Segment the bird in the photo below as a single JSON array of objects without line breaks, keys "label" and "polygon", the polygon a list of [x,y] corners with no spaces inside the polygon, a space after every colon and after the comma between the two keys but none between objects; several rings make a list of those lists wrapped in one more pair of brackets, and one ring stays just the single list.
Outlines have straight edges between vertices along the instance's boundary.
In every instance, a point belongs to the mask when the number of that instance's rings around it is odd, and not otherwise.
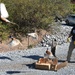
[{"label": "bird", "polygon": [[48,49],[48,47],[44,54],[44,58],[48,58],[53,56],[52,51],[51,53]]},{"label": "bird", "polygon": [[46,54],[50,56],[54,56],[51,54],[53,53],[48,50],[46,50]]}]

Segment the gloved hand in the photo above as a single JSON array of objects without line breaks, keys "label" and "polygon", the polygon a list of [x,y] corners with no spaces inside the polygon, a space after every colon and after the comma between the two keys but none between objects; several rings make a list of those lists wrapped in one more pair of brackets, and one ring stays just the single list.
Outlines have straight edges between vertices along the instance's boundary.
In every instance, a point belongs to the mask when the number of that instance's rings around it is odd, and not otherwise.
[{"label": "gloved hand", "polygon": [[74,40],[74,44],[75,46],[75,42]]},{"label": "gloved hand", "polygon": [[67,38],[67,42],[70,42],[71,41],[70,38]]}]

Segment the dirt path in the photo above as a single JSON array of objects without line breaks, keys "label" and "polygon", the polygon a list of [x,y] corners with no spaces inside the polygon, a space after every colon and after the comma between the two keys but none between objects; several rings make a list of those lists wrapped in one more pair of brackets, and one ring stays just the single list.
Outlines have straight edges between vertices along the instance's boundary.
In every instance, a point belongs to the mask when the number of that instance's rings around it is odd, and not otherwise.
[{"label": "dirt path", "polygon": [[[75,62],[74,58],[75,60],[74,54],[75,56],[75,51],[73,52],[71,61],[73,62],[67,64],[67,66],[61,69],[59,69],[56,73],[55,71],[43,70],[35,69],[34,64],[32,63],[34,63],[40,58],[44,56],[44,52],[45,52],[47,48],[45,47],[41,47],[39,48],[34,48],[26,50],[21,51],[23,50],[15,51],[11,51],[4,53],[0,53],[0,75],[75,75]],[[59,64],[60,63],[61,63],[66,60],[66,57],[68,49],[68,45],[64,44],[65,45],[58,46],[56,53],[56,54],[58,58],[58,60],[60,60]]]}]

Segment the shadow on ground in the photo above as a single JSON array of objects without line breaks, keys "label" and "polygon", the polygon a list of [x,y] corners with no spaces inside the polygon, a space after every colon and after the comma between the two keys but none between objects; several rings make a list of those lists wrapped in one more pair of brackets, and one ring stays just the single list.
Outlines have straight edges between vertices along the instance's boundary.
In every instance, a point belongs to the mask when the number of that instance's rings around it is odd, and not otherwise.
[{"label": "shadow on ground", "polygon": [[31,63],[33,64],[23,64],[21,65],[26,65],[28,68],[33,69],[35,68],[35,63]]},{"label": "shadow on ground", "polygon": [[22,71],[8,71],[5,73],[10,74],[22,73],[20,72]]},{"label": "shadow on ground", "polygon": [[[58,62],[65,62],[67,60],[58,60]],[[70,61],[67,63],[75,63],[75,61]]]},{"label": "shadow on ground", "polygon": [[41,56],[36,55],[33,55],[29,56],[21,56],[24,58],[30,58],[36,60],[40,59],[38,58],[44,58]]},{"label": "shadow on ground", "polygon": [[75,61],[69,61],[69,63],[75,63]]},{"label": "shadow on ground", "polygon": [[27,73],[24,71],[8,71],[5,73],[10,74],[16,74],[23,73]]},{"label": "shadow on ground", "polygon": [[58,62],[65,62],[67,60],[58,60]]},{"label": "shadow on ground", "polygon": [[[34,60],[39,60],[39,58],[44,58],[41,56],[35,55],[32,55],[28,56],[21,56],[24,58],[30,58]],[[21,65],[25,65],[29,68],[34,69],[35,67],[35,63],[33,62],[34,63],[27,64],[23,64]]]},{"label": "shadow on ground", "polygon": [[12,61],[12,59],[8,57],[4,56],[1,56],[0,59],[4,59],[2,60],[7,59]]}]

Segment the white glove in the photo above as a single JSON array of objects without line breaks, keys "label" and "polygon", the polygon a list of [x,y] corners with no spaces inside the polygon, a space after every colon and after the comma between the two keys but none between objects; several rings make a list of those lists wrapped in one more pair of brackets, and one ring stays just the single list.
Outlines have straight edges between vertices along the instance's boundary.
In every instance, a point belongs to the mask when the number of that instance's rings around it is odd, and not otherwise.
[{"label": "white glove", "polygon": [[67,42],[70,42],[71,41],[70,38],[67,38]]}]

